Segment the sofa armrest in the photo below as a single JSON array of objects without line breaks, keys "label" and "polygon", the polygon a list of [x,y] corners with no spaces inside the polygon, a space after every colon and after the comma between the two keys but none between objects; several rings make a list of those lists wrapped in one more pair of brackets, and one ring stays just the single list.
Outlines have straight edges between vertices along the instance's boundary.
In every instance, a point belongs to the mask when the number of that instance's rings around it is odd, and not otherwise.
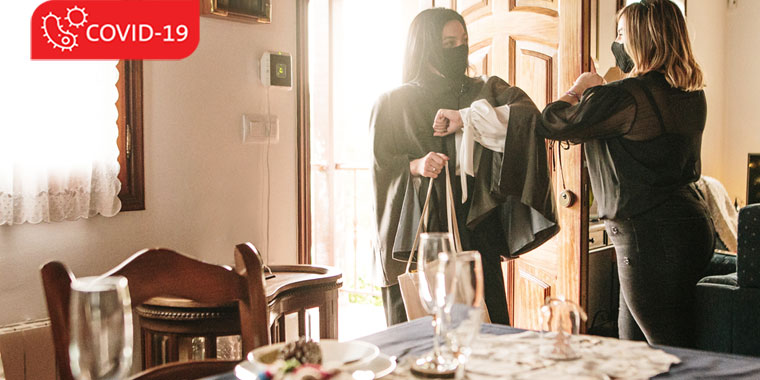
[{"label": "sofa armrest", "polygon": [[739,213],[738,224],[738,238],[737,261],[738,282],[740,287],[756,288],[760,288],[760,204],[754,204],[742,208]]},{"label": "sofa armrest", "polygon": [[707,284],[724,285],[733,288],[738,288],[737,274],[738,273],[734,272],[729,274],[708,276],[703,278],[698,282],[698,286]]}]

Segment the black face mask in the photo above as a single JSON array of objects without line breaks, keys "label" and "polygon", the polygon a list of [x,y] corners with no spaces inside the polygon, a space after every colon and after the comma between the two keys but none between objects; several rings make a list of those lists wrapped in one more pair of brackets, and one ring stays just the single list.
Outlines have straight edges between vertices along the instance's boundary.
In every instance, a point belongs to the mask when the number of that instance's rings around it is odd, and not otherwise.
[{"label": "black face mask", "polygon": [[431,63],[435,69],[445,77],[450,79],[454,79],[463,76],[468,66],[468,48],[466,44],[463,44],[452,48],[443,48],[442,53],[440,57],[440,61],[434,59]]},{"label": "black face mask", "polygon": [[616,66],[620,68],[624,73],[628,73],[632,71],[634,67],[634,63],[631,58],[627,53],[624,48],[623,44],[616,42],[612,42],[612,51],[616,61]]}]

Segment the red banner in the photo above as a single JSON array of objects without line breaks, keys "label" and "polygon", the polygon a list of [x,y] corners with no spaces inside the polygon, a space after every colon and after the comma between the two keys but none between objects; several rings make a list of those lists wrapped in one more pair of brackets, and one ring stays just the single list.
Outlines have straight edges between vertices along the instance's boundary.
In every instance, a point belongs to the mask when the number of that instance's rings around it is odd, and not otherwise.
[{"label": "red banner", "polygon": [[199,41],[199,0],[169,0],[157,1],[147,0],[115,1],[103,0],[87,1],[52,0],[41,4],[34,12],[31,21],[31,59],[181,59],[190,55],[196,48]]}]

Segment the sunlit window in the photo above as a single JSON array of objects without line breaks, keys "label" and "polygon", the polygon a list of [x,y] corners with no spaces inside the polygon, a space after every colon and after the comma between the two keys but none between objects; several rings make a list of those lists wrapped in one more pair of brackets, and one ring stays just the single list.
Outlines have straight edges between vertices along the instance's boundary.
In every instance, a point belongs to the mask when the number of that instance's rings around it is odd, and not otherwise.
[{"label": "sunlit window", "polygon": [[0,72],[0,197],[0,225],[47,221],[71,220],[100,214],[111,216],[119,211],[120,203],[117,196],[121,185],[118,180],[117,107],[118,92],[115,85],[119,76],[115,61],[30,61],[30,18],[39,1],[8,2],[2,16],[0,48],[3,52],[2,65]]},{"label": "sunlit window", "polygon": [[339,0],[309,0],[309,59],[310,123],[312,235],[312,263],[337,266],[343,271],[342,297],[348,297],[353,307],[347,308],[341,305],[341,313],[356,311],[362,318],[344,314],[339,320],[346,321],[362,319],[362,323],[344,324],[339,329],[342,337],[347,339],[368,333],[375,326],[385,327],[384,315],[376,309],[370,313],[366,307],[381,305],[375,274],[372,240],[376,234],[372,209],[372,188],[370,171],[369,122],[372,108],[377,98],[383,93],[401,85],[403,56],[409,23],[418,10],[417,3],[406,0],[343,1]]}]

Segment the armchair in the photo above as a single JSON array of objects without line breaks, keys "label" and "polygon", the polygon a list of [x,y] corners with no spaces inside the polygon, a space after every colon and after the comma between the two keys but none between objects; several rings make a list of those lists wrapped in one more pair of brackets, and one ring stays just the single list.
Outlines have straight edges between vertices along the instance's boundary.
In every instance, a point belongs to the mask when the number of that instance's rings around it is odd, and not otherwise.
[{"label": "armchair", "polygon": [[697,348],[706,350],[756,356],[760,356],[760,204],[754,204],[743,208],[739,213],[738,222],[738,239],[736,271],[728,274],[706,276],[697,285],[695,300],[697,325],[695,331]]}]

